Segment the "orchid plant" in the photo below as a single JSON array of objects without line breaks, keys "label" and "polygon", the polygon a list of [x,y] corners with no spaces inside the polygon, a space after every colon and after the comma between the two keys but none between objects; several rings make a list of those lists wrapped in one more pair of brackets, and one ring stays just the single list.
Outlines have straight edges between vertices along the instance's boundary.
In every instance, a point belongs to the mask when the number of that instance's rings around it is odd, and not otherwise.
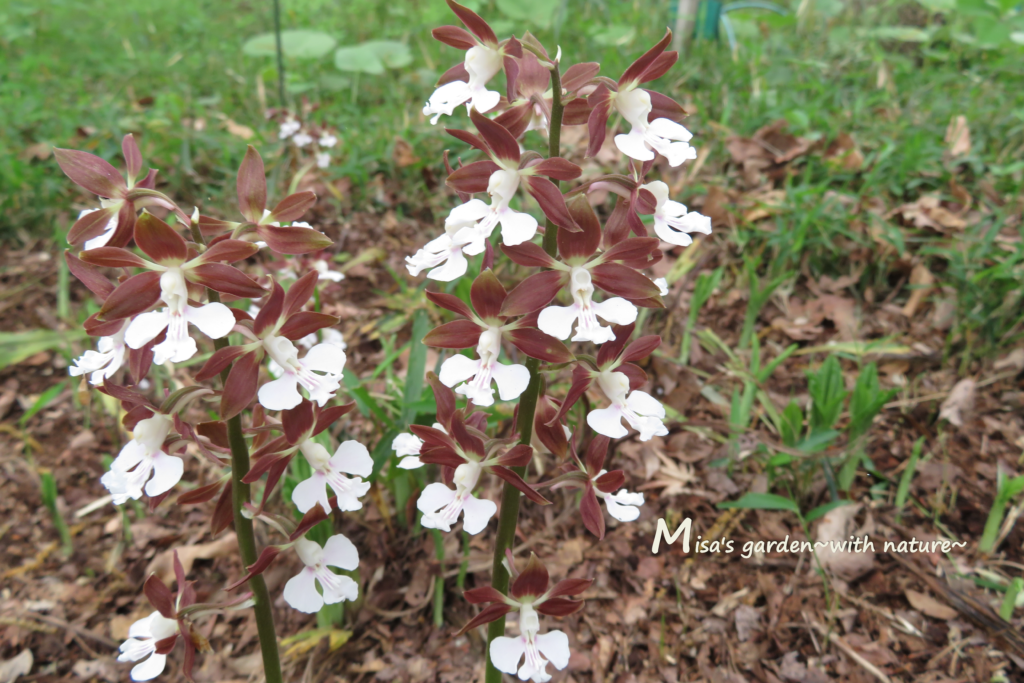
[{"label": "orchid plant", "polygon": [[[452,0],[446,2],[465,27],[437,27],[434,37],[466,55],[442,76],[422,112],[433,124],[465,105],[471,129],[445,128],[474,158],[452,164],[446,151],[447,184],[461,200],[444,221],[443,232],[405,260],[413,278],[426,271],[428,301],[456,315],[416,341],[450,354],[428,378],[437,410],[433,425],[413,424],[390,443],[397,456],[391,467],[436,473],[440,480],[424,485],[415,504],[426,529],[484,534],[497,514],[491,577],[465,593],[468,603],[487,605],[461,632],[487,625],[486,681],[498,683],[503,672],[541,683],[569,664],[571,638],[564,631],[542,629],[542,617],[563,617],[580,610],[591,579],[576,576],[549,586],[548,571],[534,554],[519,573],[512,550],[522,495],[538,506],[553,504],[540,491],[578,490],[582,524],[599,539],[607,532],[604,510],[620,524],[639,518],[644,495],[624,490],[625,473],[604,467],[615,440],[634,432],[641,442],[666,433],[664,406],[643,390],[648,378],[638,363],[660,346],[659,336],[632,337],[642,308],[661,308],[667,286],[649,275],[666,245],[687,246],[695,233],[709,234],[711,221],[669,198],[669,185],[648,177],[661,154],[672,168],[696,157],[681,105],[641,86],[667,73],[677,59],[669,32],[615,80],[601,75],[596,62],[563,66],[560,48],[553,55],[531,34],[501,40],[479,15]],[[360,552],[342,533],[316,542],[305,534],[333,513],[359,511],[376,467],[367,444],[347,439],[329,451],[322,436],[355,406],[338,402],[347,358],[335,318],[318,311],[318,287],[342,278],[321,255],[330,238],[300,220],[316,201],[311,192],[295,192],[268,209],[266,177],[260,155],[250,146],[237,175],[239,221],[186,212],[156,188],[156,171],[142,176],[142,157],[131,134],[122,142],[127,175],[84,151],[56,150],[57,163],[76,184],[98,196],[99,208],[83,212],[69,233],[68,267],[102,302],[84,329],[99,341],[69,371],[119,402],[130,439],[101,480],[116,504],[146,496],[154,509],[177,488],[179,505],[214,501],[210,530],[216,535],[234,526],[245,573],[227,588],[249,590],[228,604],[194,605],[194,591],[176,562],[178,596],[152,576],[144,589],[156,611],[133,626],[120,658],[135,661],[134,680],[157,677],[178,640],[186,644],[182,672],[190,679],[195,653],[208,647],[191,625],[208,610],[253,608],[268,682],[282,681],[271,602],[262,573],[291,549],[303,567],[283,588],[284,601],[303,613],[358,597],[359,582],[334,570],[356,570]],[[607,142],[625,155],[626,171],[581,180],[582,168],[559,155],[562,126],[587,125],[589,157],[603,150],[612,112],[620,114],[627,130]],[[272,511],[272,495],[295,457],[304,459],[311,475],[292,489],[290,516]],[[517,401],[514,424],[492,436],[488,420],[496,401]],[[297,147],[312,145],[315,136],[288,117],[281,121],[280,138]],[[185,484],[190,458],[203,458],[220,476],[206,483]],[[163,396],[144,381],[154,365],[164,366]],[[257,548],[255,521],[284,540]],[[532,480],[528,465],[556,459],[552,475]],[[500,505],[485,495],[489,474],[503,480]],[[519,636],[506,636],[505,617],[517,611]],[[548,136],[545,150],[531,151],[532,130]],[[609,192],[616,205],[607,216],[595,201]],[[201,365],[179,367],[202,349],[211,351]],[[504,73],[505,92],[487,88],[500,71]],[[337,140],[322,130],[317,145],[329,149]],[[249,487],[265,478],[261,499],[254,500]]]}]

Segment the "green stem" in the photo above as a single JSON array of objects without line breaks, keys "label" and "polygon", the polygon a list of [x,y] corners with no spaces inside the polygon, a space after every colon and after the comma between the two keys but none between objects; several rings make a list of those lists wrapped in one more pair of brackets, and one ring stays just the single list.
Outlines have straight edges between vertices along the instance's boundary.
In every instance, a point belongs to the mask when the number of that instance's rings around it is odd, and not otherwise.
[{"label": "green stem", "polygon": [[[258,556],[252,520],[243,514],[244,504],[250,501],[250,486],[241,480],[250,470],[250,457],[242,428],[240,414],[227,420],[229,445],[231,450],[232,504],[234,525],[243,566],[248,567],[255,563]],[[262,573],[250,579],[248,583],[255,602],[254,613],[256,619],[266,683],[283,683],[278,647],[270,597]],[[200,244],[206,244],[197,222],[192,222],[190,226],[194,241]],[[229,345],[228,337],[214,340],[215,349],[219,350]],[[220,302],[219,292],[207,289],[210,302]],[[230,368],[225,368],[221,375],[222,384],[227,381]]]},{"label": "green stem", "polygon": [[[508,594],[510,576],[503,564],[506,549],[511,548],[517,526],[521,491],[506,482],[503,487],[500,512],[492,565],[492,587],[504,594]],[[528,386],[520,399],[518,414],[518,427],[520,435],[520,444],[531,444],[534,416],[541,389],[540,360],[529,358],[526,363],[530,378]],[[557,64],[551,72],[552,86],[552,114],[549,123],[549,157],[558,157],[560,150],[560,132],[564,109],[561,99],[560,75]],[[485,654],[486,666],[485,683],[502,683],[502,674],[492,663],[489,654],[490,643],[496,638],[505,635],[505,616],[488,624],[488,646]],[[557,252],[557,227],[548,219],[542,246],[549,255],[555,256]],[[514,471],[521,477],[525,476],[526,467],[513,467]]]},{"label": "green stem", "polygon": [[279,104],[283,109],[286,105],[285,92],[285,77],[282,42],[281,31],[280,6],[280,0],[273,0],[274,14],[275,41],[278,76],[278,88]]}]

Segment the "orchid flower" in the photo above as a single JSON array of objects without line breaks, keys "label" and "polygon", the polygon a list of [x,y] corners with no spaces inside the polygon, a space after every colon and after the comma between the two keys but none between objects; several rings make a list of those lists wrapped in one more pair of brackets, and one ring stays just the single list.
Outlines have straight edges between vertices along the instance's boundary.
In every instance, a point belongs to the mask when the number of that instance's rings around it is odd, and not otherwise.
[{"label": "orchid flower", "polygon": [[499,636],[491,640],[489,654],[492,664],[500,671],[518,676],[520,680],[546,683],[552,676],[545,671],[549,663],[561,671],[567,666],[570,658],[568,638],[564,632],[557,630],[540,633],[540,615],[567,616],[583,608],[584,601],[568,599],[582,594],[592,583],[592,579],[565,579],[549,589],[549,574],[533,552],[527,565],[521,573],[516,574],[509,552],[506,565],[514,577],[507,597],[490,586],[467,590],[464,594],[468,602],[476,604],[490,603],[459,632],[462,633],[500,618],[514,610],[518,610],[520,637]]},{"label": "orchid flower", "polygon": [[[97,315],[104,321],[134,318],[125,330],[125,342],[130,349],[141,349],[166,330],[166,339],[153,347],[154,363],[188,361],[197,351],[197,344],[189,334],[188,325],[194,325],[212,339],[223,338],[234,328],[235,319],[230,309],[221,303],[213,302],[198,306],[190,305],[190,285],[197,296],[201,286],[240,297],[261,295],[264,290],[253,280],[237,269],[220,261],[238,261],[256,252],[256,246],[239,240],[223,239],[200,255],[172,227],[147,212],[139,217],[134,226],[135,243],[152,261],[148,261],[123,248],[103,247],[83,252],[81,259],[84,263],[107,267],[142,268],[147,271],[127,279],[110,294]],[[165,308],[143,313],[158,301],[162,301]]]},{"label": "orchid flower", "polygon": [[284,140],[296,134],[301,128],[301,123],[293,119],[288,119],[280,124],[279,129],[279,139]]},{"label": "orchid flower", "polygon": [[459,299],[451,295],[427,291],[428,298],[436,304],[468,318],[439,326],[426,335],[423,341],[425,345],[443,348],[467,348],[476,345],[478,358],[474,360],[462,355],[452,356],[441,365],[440,381],[449,388],[458,385],[456,393],[464,395],[479,406],[494,405],[492,381],[497,385],[500,398],[507,401],[516,399],[526,388],[529,381],[529,373],[523,365],[503,365],[498,361],[502,341],[505,337],[522,352],[532,357],[554,363],[569,362],[574,357],[561,342],[534,328],[535,317],[529,316],[513,321],[501,312],[507,296],[506,291],[491,270],[486,270],[475,279],[471,288],[471,298],[475,312]]},{"label": "orchid flower", "polygon": [[[657,285],[634,269],[649,265],[661,257],[654,238],[633,238],[622,241],[602,253],[597,253],[602,236],[601,227],[596,215],[582,195],[577,195],[568,204],[570,214],[581,228],[581,232],[558,231],[559,262],[547,254],[537,245],[532,243],[513,247],[503,247],[503,251],[518,264],[542,265],[550,270],[529,277],[509,294],[509,299],[525,302],[520,311],[543,306],[552,300],[566,284],[573,301],[571,306],[548,306],[540,311],[537,324],[541,331],[557,339],[566,339],[572,336],[572,341],[591,341],[600,345],[615,338],[611,327],[601,326],[599,319],[618,325],[632,324],[637,318],[637,306],[662,307]],[[615,295],[600,302],[593,301],[595,286]],[[571,336],[574,323],[577,334]]]},{"label": "orchid flower", "polygon": [[313,139],[309,134],[301,131],[293,135],[292,138],[293,143],[298,147],[304,147],[312,143]]},{"label": "orchid flower", "polygon": [[[424,442],[413,434],[409,433],[401,433],[396,436],[392,443],[392,447],[398,457],[402,458],[398,463],[398,467],[404,469],[417,469],[423,466],[424,463],[418,457]],[[432,427],[444,433],[447,433],[443,425],[438,422],[434,422]]]},{"label": "orchid flower", "polygon": [[[597,497],[604,500],[608,512],[612,517],[621,522],[635,521],[640,515],[639,507],[644,504],[644,497],[642,493],[623,490],[613,493],[606,493],[599,488],[595,487],[595,493]],[[608,471],[602,470],[598,476],[603,476]]]},{"label": "orchid flower", "polygon": [[113,335],[102,337],[97,341],[97,351],[88,350],[80,357],[74,361],[74,365],[69,368],[69,376],[90,375],[89,383],[93,385],[100,385],[115,374],[123,364],[126,351],[125,339],[125,328],[123,324],[121,329]]},{"label": "orchid flower", "polygon": [[423,514],[422,527],[450,531],[452,524],[456,522],[460,514],[464,515],[464,531],[473,536],[483,530],[498,508],[491,500],[476,498],[472,493],[478,482],[482,469],[480,463],[468,462],[457,467],[454,476],[454,491],[441,483],[433,483],[426,486],[417,501],[417,507]]},{"label": "orchid flower", "polygon": [[124,176],[106,161],[94,155],[77,150],[55,149],[54,156],[61,169],[74,183],[100,198],[101,209],[82,211],[68,234],[68,242],[73,245],[82,245],[88,251],[106,247],[121,248],[131,241],[138,209],[156,206],[173,212],[187,224],[188,218],[170,198],[155,189],[156,170],[151,169],[142,178],[143,159],[132,134],[126,134],[122,140],[122,151],[126,164],[126,172]]},{"label": "orchid flower", "polygon": [[[339,389],[346,356],[342,348],[332,343],[314,344],[301,360],[295,342],[337,323],[339,318],[302,309],[315,291],[319,275],[313,271],[293,282],[286,294],[280,284],[274,283],[270,295],[252,321],[247,314],[235,310],[241,321],[237,327],[251,340],[243,345],[226,347],[216,351],[196,377],[201,381],[217,374],[230,366],[221,404],[222,416],[229,417],[241,411],[256,397],[267,410],[286,410],[298,406],[303,399],[298,387],[305,389],[310,399],[322,407]],[[265,356],[270,359],[272,372],[276,378],[257,389],[259,366]]]},{"label": "orchid flower", "polygon": [[[331,509],[326,490],[329,485],[337,497],[337,506],[340,511],[353,511],[363,508],[358,498],[366,494],[371,485],[361,477],[369,477],[373,469],[373,461],[366,447],[355,441],[344,441],[339,446],[332,457],[325,447],[311,440],[299,443],[299,449],[314,472],[309,478],[299,483],[292,492],[292,500],[301,513],[305,513],[318,503],[326,510]],[[344,474],[359,475],[352,478]]]},{"label": "orchid flower", "polygon": [[[449,423],[451,437],[446,431],[421,425],[410,425],[413,434],[422,441],[419,458],[422,464],[436,464],[455,470],[452,479],[454,490],[442,483],[433,483],[425,487],[417,502],[417,507],[423,514],[422,523],[424,527],[449,531],[460,515],[464,513],[464,530],[470,534],[476,534],[483,530],[497,509],[493,502],[476,498],[473,493],[483,471],[495,474],[516,487],[535,503],[544,504],[549,503],[509,467],[524,466],[534,454],[530,445],[517,445],[500,455],[492,454],[501,443],[485,442],[484,435],[466,422],[466,418],[461,411],[455,411]],[[454,406],[454,395],[450,395],[450,404]]]},{"label": "orchid flower", "polygon": [[312,262],[313,269],[317,271],[321,278],[334,282],[339,282],[345,278],[344,274],[336,271],[331,270],[330,265],[326,259],[318,259]]},{"label": "orchid flower", "polygon": [[[358,585],[351,577],[335,574],[329,567],[334,567],[345,570],[355,570],[359,563],[358,551],[348,538],[339,533],[330,537],[323,547],[313,541],[298,537],[294,544],[296,552],[305,566],[300,572],[286,583],[283,593],[284,600],[293,608],[306,613],[316,613],[326,604],[333,604],[347,600],[352,601],[358,599]],[[323,593],[318,592],[316,588],[318,582]]]},{"label": "orchid flower", "polygon": [[663,297],[668,295],[670,290],[666,278],[662,277],[660,278],[656,278],[652,280],[659,290],[659,295]]},{"label": "orchid flower", "polygon": [[330,167],[331,157],[330,152],[317,152],[315,156],[316,160],[316,164],[318,168],[323,169]]},{"label": "orchid flower", "polygon": [[445,26],[433,30],[432,35],[438,40],[450,46],[466,51],[464,61],[446,72],[439,81],[439,86],[431,96],[423,109],[423,116],[432,116],[431,123],[436,124],[441,115],[451,115],[458,106],[466,104],[468,108],[484,114],[498,105],[500,93],[486,89],[486,83],[504,68],[512,83],[518,70],[513,59],[523,55],[522,46],[513,38],[500,44],[493,30],[479,15],[452,0],[448,0],[448,5],[470,31],[454,26]]},{"label": "orchid flower", "polygon": [[175,637],[179,634],[177,620],[164,617],[156,610],[148,616],[133,623],[129,628],[128,639],[120,645],[117,660],[121,662],[141,662],[131,669],[130,676],[133,681],[148,681],[160,675],[166,667],[167,653],[157,653],[158,642]]},{"label": "orchid flower", "polygon": [[318,145],[322,148],[330,149],[334,147],[338,143],[338,138],[334,135],[329,133],[325,133],[321,135],[318,141]]},{"label": "orchid flower", "polygon": [[601,346],[596,359],[578,363],[574,370],[570,390],[558,413],[548,424],[560,422],[577,400],[596,382],[611,402],[611,407],[592,410],[588,415],[587,422],[597,433],[613,438],[621,438],[629,432],[621,423],[624,417],[628,424],[640,432],[640,440],[645,441],[669,433],[663,423],[666,414],[663,406],[647,393],[638,390],[646,381],[647,377],[643,370],[631,362],[645,357],[660,345],[660,337],[653,335],[643,337],[625,346],[635,327],[630,325],[616,327],[614,340]]},{"label": "orchid flower", "polygon": [[654,436],[664,436],[669,433],[663,422],[666,415],[664,406],[650,395],[640,390],[630,391],[630,378],[621,372],[603,371],[596,376],[597,383],[611,403],[610,407],[591,410],[587,417],[587,423],[598,433],[613,438],[620,438],[628,435],[628,430],[622,426],[621,420],[625,419],[630,426],[640,432],[639,441],[648,441]]},{"label": "orchid flower", "polygon": [[116,505],[124,504],[129,498],[140,499],[144,490],[149,497],[158,496],[172,489],[181,479],[184,467],[182,459],[163,451],[165,441],[173,426],[173,421],[169,416],[158,413],[149,418],[140,420],[135,427],[132,440],[124,446],[106,474],[101,477],[101,482],[110,492]]},{"label": "orchid flower", "polygon": [[564,199],[554,184],[544,176],[564,180],[574,179],[582,173],[579,167],[561,158],[548,159],[537,162],[537,154],[521,155],[518,143],[509,131],[494,121],[473,112],[471,117],[479,132],[479,136],[463,131],[447,132],[487,153],[492,158],[463,166],[448,176],[447,183],[461,194],[467,195],[486,191],[491,198],[490,205],[475,197],[452,209],[445,222],[445,233],[427,244],[413,256],[407,258],[407,268],[413,276],[430,267],[428,278],[443,281],[451,281],[465,274],[468,264],[466,257],[482,253],[495,227],[500,224],[503,244],[510,246],[524,244],[535,236],[539,222],[532,216],[509,208],[522,182],[538,202],[547,217],[565,230],[578,230],[566,209]]},{"label": "orchid flower", "polygon": [[672,38],[671,31],[667,31],[662,40],[628,67],[617,83],[604,78],[587,100],[593,111],[589,117],[590,139],[587,156],[595,156],[604,143],[608,117],[613,106],[631,126],[630,133],[615,136],[615,144],[626,156],[639,161],[653,161],[656,151],[666,157],[673,168],[688,160],[696,158],[696,150],[688,144],[693,135],[678,122],[687,114],[676,102],[659,93],[639,88],[640,84],[654,80],[666,73],[678,58],[677,52],[665,51]]},{"label": "orchid flower", "polygon": [[656,199],[657,204],[654,213],[654,229],[657,236],[668,243],[679,246],[688,246],[693,242],[688,233],[694,233],[711,234],[711,218],[695,212],[688,212],[686,206],[680,203],[669,199],[669,190],[668,185],[661,181],[653,181],[640,187],[651,192]]}]

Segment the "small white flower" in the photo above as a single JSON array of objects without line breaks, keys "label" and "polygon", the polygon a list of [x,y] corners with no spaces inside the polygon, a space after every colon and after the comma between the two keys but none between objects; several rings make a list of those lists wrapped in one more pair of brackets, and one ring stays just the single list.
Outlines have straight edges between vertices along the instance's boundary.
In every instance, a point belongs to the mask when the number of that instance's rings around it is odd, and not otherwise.
[{"label": "small white flower", "polygon": [[[604,499],[609,514],[618,521],[625,522],[635,521],[639,516],[639,506],[643,505],[644,499],[642,492],[633,493],[624,489],[611,493],[605,493],[595,486],[594,491],[598,498]],[[608,470],[602,470],[593,478],[596,479],[605,474]]]},{"label": "small white flower", "polygon": [[654,150],[666,157],[673,168],[688,160],[696,158],[696,150],[687,143],[693,135],[683,126],[667,118],[658,118],[648,123],[648,117],[652,110],[651,98],[648,92],[639,88],[617,92],[613,100],[615,107],[632,127],[629,134],[615,135],[615,145],[628,157],[641,161],[647,161],[655,158]]},{"label": "small white flower", "polygon": [[482,408],[494,404],[494,391],[491,385],[492,379],[497,386],[500,398],[504,401],[514,400],[522,394],[529,382],[529,371],[523,365],[503,365],[498,360],[501,347],[501,332],[499,328],[490,327],[481,333],[477,349],[478,359],[474,360],[462,355],[454,355],[442,364],[439,379],[445,386],[454,387],[465,381],[454,392],[465,396]]},{"label": "small white flower", "polygon": [[609,298],[602,302],[594,302],[592,298],[594,289],[590,272],[585,268],[577,266],[570,270],[569,285],[574,303],[569,307],[550,306],[541,311],[538,320],[538,329],[558,339],[564,340],[570,336],[574,322],[578,321],[576,334],[571,341],[590,341],[596,344],[601,344],[614,339],[615,334],[611,327],[601,326],[597,319],[599,317],[610,323],[618,325],[627,325],[636,321],[637,309],[635,305],[625,299],[618,297]]},{"label": "small white flower", "polygon": [[[109,220],[102,233],[96,237],[86,241],[83,246],[83,250],[87,250],[105,246],[113,235],[118,225],[118,216],[116,215]],[[78,218],[80,219],[86,215],[93,213],[100,209],[87,209],[80,212]]]},{"label": "small white flower", "polygon": [[290,137],[299,131],[301,127],[301,123],[292,119],[288,119],[280,124],[279,131],[279,139],[284,140]]},{"label": "small white flower", "polygon": [[330,264],[325,259],[318,259],[312,263],[312,266],[319,274],[320,279],[325,279],[335,282],[339,282],[345,278],[344,274],[330,269]]},{"label": "small white flower", "polygon": [[315,401],[322,407],[340,387],[340,381],[346,360],[346,356],[343,350],[331,344],[322,343],[312,347],[302,359],[298,359],[298,349],[288,338],[271,335],[263,340],[263,346],[271,360],[281,368],[280,377],[261,386],[258,392],[258,401],[268,410],[283,410],[293,408],[301,402],[302,397],[298,390],[300,384],[308,393],[311,401]]},{"label": "small white flower", "polygon": [[299,147],[304,147],[312,143],[313,139],[310,135],[304,132],[299,132],[294,135],[292,139],[294,144]]},{"label": "small white flower", "polygon": [[176,363],[188,360],[197,352],[197,343],[189,336],[188,327],[191,323],[212,339],[219,339],[229,334],[235,323],[235,319],[228,307],[220,303],[213,302],[197,307],[188,305],[188,290],[180,267],[174,266],[167,269],[160,277],[161,299],[167,304],[166,308],[141,314],[134,318],[127,328],[125,335],[127,346],[133,349],[140,349],[167,329],[166,340],[153,347],[154,363],[161,365],[168,361]]},{"label": "small white flower", "polygon": [[318,143],[321,148],[333,148],[337,143],[337,137],[329,133],[325,133],[319,138]]},{"label": "small white flower", "polygon": [[711,234],[711,218],[695,212],[688,212],[685,205],[668,199],[669,191],[667,184],[661,181],[653,181],[640,187],[646,189],[654,195],[657,202],[654,214],[654,226],[655,232],[659,238],[671,244],[679,246],[688,246],[693,242],[688,233],[694,233]]},{"label": "small white flower", "polygon": [[181,458],[163,452],[163,445],[173,426],[172,418],[156,413],[153,417],[141,420],[136,424],[132,440],[124,446],[106,474],[101,477],[101,482],[110,492],[116,505],[124,504],[129,498],[138,499],[142,497],[144,487],[147,496],[155,497],[172,489],[181,479],[184,465]]},{"label": "small white flower", "polygon": [[432,116],[431,123],[435,125],[441,115],[451,115],[456,107],[466,102],[481,113],[486,113],[495,107],[500,100],[500,92],[486,90],[486,83],[502,69],[503,57],[497,50],[481,45],[477,45],[467,50],[464,62],[465,67],[469,75],[469,82],[461,81],[453,81],[437,88],[423,109],[423,116]]},{"label": "small white flower", "polygon": [[[370,475],[373,468],[373,462],[366,447],[355,441],[346,441],[340,444],[334,455],[330,456],[326,448],[312,440],[306,440],[301,443],[299,447],[313,471],[311,477],[298,484],[293,491],[292,499],[301,513],[305,513],[319,503],[326,512],[331,509],[326,489],[329,485],[337,497],[337,506],[340,511],[351,511],[361,509],[362,505],[358,498],[366,494],[371,485],[361,479]],[[348,477],[344,474],[360,475],[353,478]]]},{"label": "small white flower", "polygon": [[659,290],[659,294],[662,296],[668,295],[669,291],[669,287],[666,278],[662,277],[663,278],[657,278],[652,280]]},{"label": "small white flower", "polygon": [[425,487],[417,502],[417,507],[423,514],[421,522],[423,527],[450,531],[460,514],[464,514],[464,531],[473,536],[483,530],[497,510],[496,504],[489,500],[476,498],[472,493],[478,482],[482,469],[478,462],[466,462],[456,468],[453,479],[456,488],[453,490],[441,483],[432,483]]},{"label": "small white flower", "polygon": [[433,268],[426,277],[440,281],[451,281],[465,274],[468,264],[465,255],[477,255],[485,250],[487,240],[497,225],[501,225],[503,243],[511,247],[533,239],[539,223],[532,215],[512,210],[509,205],[518,190],[521,178],[516,171],[498,170],[489,177],[488,192],[492,200],[490,205],[479,199],[473,199],[452,209],[445,222],[445,234],[427,244],[413,256],[406,258],[408,271],[415,277],[424,269]]},{"label": "small white flower", "polygon": [[329,152],[316,152],[316,163],[318,168],[324,169],[329,167],[331,161],[331,157]]},{"label": "small white flower", "polygon": [[126,348],[124,340],[125,336],[125,325],[113,336],[100,338],[97,343],[97,351],[88,350],[79,358],[75,359],[73,366],[69,367],[69,376],[80,376],[84,374],[90,374],[90,385],[100,385],[107,379],[113,376],[123,364]]},{"label": "small white flower", "polygon": [[[511,674],[517,674],[521,681],[531,680],[535,683],[546,683],[552,676],[546,673],[546,667],[549,662],[561,671],[567,666],[570,658],[570,652],[567,635],[558,629],[544,634],[539,634],[539,616],[531,604],[523,604],[520,608],[519,628],[522,634],[516,638],[501,636],[493,639],[489,647],[490,660],[498,670]],[[517,666],[525,654],[523,667]]]},{"label": "small white flower", "polygon": [[[325,604],[333,604],[347,600],[352,601],[358,599],[358,584],[350,577],[336,574],[328,568],[331,566],[346,570],[353,570],[358,567],[359,559],[357,548],[344,535],[338,534],[329,538],[323,547],[313,541],[301,538],[295,542],[295,550],[305,566],[300,572],[286,583],[283,593],[284,600],[293,608],[306,613],[317,613]],[[320,584],[322,595],[316,590],[316,583]]]},{"label": "small white flower", "polygon": [[121,644],[118,661],[122,662],[146,660],[131,668],[130,676],[133,681],[146,681],[151,680],[161,674],[165,668],[167,655],[156,653],[157,642],[178,634],[178,624],[176,620],[164,617],[158,612],[154,611],[149,616],[135,622],[130,626],[128,640]]},{"label": "small white flower", "polygon": [[629,380],[625,373],[604,371],[597,376],[597,384],[613,404],[607,408],[592,410],[587,417],[588,424],[597,432],[610,438],[620,438],[628,435],[628,430],[620,423],[624,417],[628,424],[640,432],[639,440],[644,441],[650,440],[654,436],[665,436],[669,432],[662,422],[666,415],[664,406],[650,395],[642,391],[629,391]]},{"label": "small white flower", "polygon": [[[401,459],[398,464],[398,467],[404,469],[416,469],[422,467],[423,465],[419,458],[420,450],[424,442],[412,433],[401,433],[395,437],[392,443],[392,448]],[[442,424],[435,422],[432,427],[442,432],[446,432]]]}]

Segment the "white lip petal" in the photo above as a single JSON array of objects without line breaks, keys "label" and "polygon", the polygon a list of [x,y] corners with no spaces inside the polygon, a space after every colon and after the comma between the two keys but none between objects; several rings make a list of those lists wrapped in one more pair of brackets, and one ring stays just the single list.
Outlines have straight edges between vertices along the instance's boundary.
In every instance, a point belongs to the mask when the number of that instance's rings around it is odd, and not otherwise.
[{"label": "white lip petal", "polygon": [[452,249],[449,253],[446,261],[441,265],[430,270],[427,275],[428,279],[443,282],[451,282],[465,275],[468,269],[468,262],[461,249]]},{"label": "white lip petal", "polygon": [[550,306],[542,310],[538,318],[538,328],[543,332],[560,340],[565,340],[571,335],[573,326],[579,315],[578,306],[574,305],[566,307]]},{"label": "white lip petal", "polygon": [[485,113],[497,106],[500,100],[500,92],[485,90],[481,90],[474,93],[472,97],[472,107],[481,113]]},{"label": "white lip petal", "polygon": [[590,427],[600,434],[613,438],[621,438],[627,435],[628,431],[621,423],[622,412],[620,407],[614,405],[608,408],[592,410],[587,417],[587,422]]},{"label": "white lip petal", "polygon": [[341,375],[347,359],[344,351],[334,344],[322,343],[312,347],[301,361],[302,365],[311,370],[322,372],[332,375]]},{"label": "white lip petal", "polygon": [[505,365],[495,362],[492,368],[492,377],[498,388],[500,398],[504,401],[515,400],[525,391],[529,383],[529,370],[523,365]]},{"label": "white lip petal", "polygon": [[632,505],[626,505],[620,504],[610,496],[605,496],[605,503],[609,514],[618,521],[627,522],[636,520],[639,516],[639,508]]},{"label": "white lip petal", "polygon": [[642,129],[634,127],[628,135],[621,134],[615,136],[614,140],[617,148],[624,154],[630,158],[642,161],[648,161],[654,159],[656,155],[652,150],[647,147],[644,137]]},{"label": "white lip petal", "polygon": [[546,633],[537,635],[534,639],[538,649],[557,669],[562,670],[567,666],[570,658],[570,651],[568,638],[566,634],[559,630],[554,630]]},{"label": "white lip petal", "polygon": [[259,403],[269,410],[284,410],[293,408],[301,403],[302,398],[297,387],[297,379],[294,374],[288,373],[280,378],[266,383],[259,388],[258,395]]},{"label": "white lip petal", "polygon": [[373,461],[366,447],[357,441],[350,440],[341,443],[335,453],[330,462],[332,469],[364,477],[370,476],[373,468]]},{"label": "white lip petal", "polygon": [[357,568],[359,563],[359,558],[358,551],[352,542],[345,536],[341,534],[337,534],[330,537],[323,548],[323,560],[326,564],[346,570],[353,570]]},{"label": "white lip petal", "polygon": [[410,433],[401,433],[392,442],[392,448],[398,456],[418,456],[423,443],[418,437]]},{"label": "white lip petal", "polygon": [[416,456],[407,456],[398,462],[398,466],[399,468],[408,470],[417,469],[423,466],[425,464]]},{"label": "white lip petal", "polygon": [[469,535],[474,535],[484,530],[491,519],[497,511],[497,507],[495,503],[487,499],[479,499],[470,495],[465,501],[463,508],[464,521],[463,528]]},{"label": "white lip petal", "polygon": [[235,323],[235,318],[228,307],[220,303],[212,302],[199,307],[185,306],[185,316],[188,322],[194,325],[207,336],[212,339],[220,339],[229,334]]},{"label": "white lip petal", "polygon": [[325,602],[316,589],[313,568],[306,567],[287,582],[283,592],[283,597],[288,604],[297,610],[307,613],[314,613],[319,611]]},{"label": "white lip petal", "polygon": [[489,652],[492,664],[500,671],[511,674],[516,674],[519,662],[526,650],[525,639],[521,636],[515,638],[500,636],[493,639],[489,647]]},{"label": "white lip petal", "polygon": [[480,360],[474,360],[460,354],[457,354],[447,359],[442,365],[439,377],[440,381],[447,387],[452,387],[475,376],[479,370],[480,364]]},{"label": "white lip petal", "polygon": [[636,320],[638,313],[637,307],[633,304],[625,299],[618,297],[614,297],[601,302],[593,302],[591,306],[597,316],[610,323],[618,325],[627,325],[632,323]]},{"label": "white lip petal", "polygon": [[626,401],[627,407],[640,415],[656,417],[660,419],[664,419],[666,415],[665,408],[659,401],[643,391],[632,391]]},{"label": "white lip petal", "polygon": [[130,675],[134,681],[147,681],[157,677],[163,672],[166,665],[167,655],[158,654],[154,652],[149,658],[132,668]]},{"label": "white lip petal", "polygon": [[181,458],[159,452],[153,460],[153,476],[146,484],[145,491],[148,496],[155,497],[170,490],[181,480],[184,464]]},{"label": "white lip petal", "polygon": [[676,122],[666,118],[658,118],[648,123],[648,128],[649,132],[660,137],[666,138],[676,141],[688,142],[694,136],[684,126]]},{"label": "white lip petal", "polygon": [[501,212],[499,220],[501,227],[502,240],[505,245],[515,246],[531,240],[537,233],[538,221],[530,214],[509,210]]},{"label": "white lip petal", "polygon": [[170,313],[166,308],[141,314],[135,317],[129,325],[125,333],[125,342],[131,349],[140,349],[158,336],[168,326],[170,319]]},{"label": "white lip petal", "polygon": [[443,484],[439,483],[433,483],[426,486],[422,492],[417,502],[417,509],[424,514],[433,513],[451,503],[456,498],[456,492]]},{"label": "white lip petal", "polygon": [[319,502],[325,512],[330,510],[329,499],[326,492],[326,482],[322,475],[315,473],[311,477],[297,484],[292,493],[292,500],[301,513],[306,513]]}]

